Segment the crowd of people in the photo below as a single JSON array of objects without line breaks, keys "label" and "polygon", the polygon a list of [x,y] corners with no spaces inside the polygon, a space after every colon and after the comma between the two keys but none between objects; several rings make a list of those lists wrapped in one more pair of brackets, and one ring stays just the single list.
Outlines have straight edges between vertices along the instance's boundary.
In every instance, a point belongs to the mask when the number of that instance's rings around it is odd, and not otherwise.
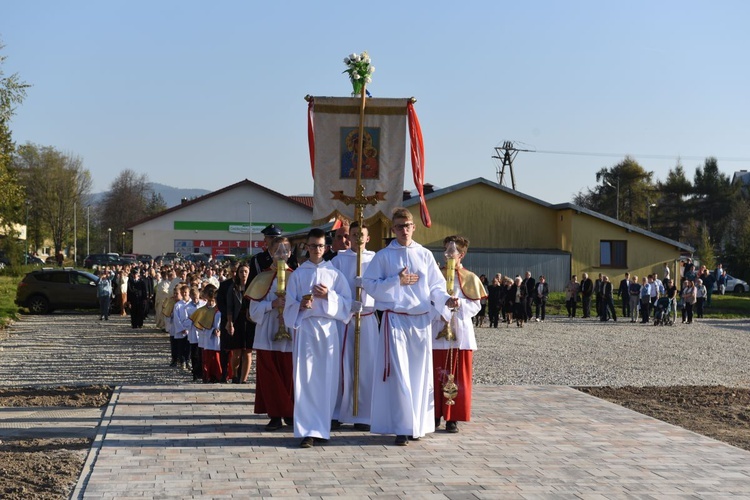
[{"label": "crowd of people", "polygon": [[[568,318],[582,317],[606,321],[618,319],[616,301],[621,303],[621,318],[635,323],[675,324],[680,316],[683,323],[690,324],[695,319],[703,318],[705,309],[710,306],[715,284],[718,293],[725,294],[727,272],[720,263],[715,270],[708,270],[705,265],[696,269],[691,259],[685,259],[679,267],[679,289],[676,280],[672,279],[668,263],[664,264],[662,280],[657,272],[641,278],[627,272],[616,288],[609,276],[599,273],[595,281],[586,273],[582,273],[580,282],[577,275],[573,275],[565,287],[565,306]],[[484,274],[480,276],[488,296],[474,319],[474,326],[482,327],[488,315],[490,328],[498,328],[500,324],[522,326],[530,321],[543,322],[546,316],[546,308],[549,296],[549,288],[542,274],[536,281],[528,270],[523,276],[517,275],[513,278],[497,273],[489,285]]]},{"label": "crowd of people", "polygon": [[[322,229],[312,229],[306,237],[303,257],[282,252],[291,245],[274,224],[264,228],[264,250],[245,263],[184,262],[158,268],[149,263],[100,270],[101,320],[109,320],[110,300],[115,299],[123,313],[130,312],[132,328],[141,328],[144,316],[153,314],[156,327],[170,334],[170,366],[191,373],[195,383],[248,383],[254,351],[256,364],[254,412],[270,417],[264,429],[274,431],[291,426],[303,449],[329,439],[331,431],[350,424],[360,431],[395,435],[395,445],[404,446],[438,429],[444,420],[446,432],[459,433],[458,423],[471,420],[472,353],[476,348],[473,319],[486,303],[486,285],[460,264],[469,247],[469,241],[455,234],[443,242],[457,248],[454,288],[449,292],[444,269],[439,267],[432,253],[413,240],[414,222],[408,209],[397,209],[392,218],[393,241],[380,252],[368,251],[369,229],[356,223],[337,228],[330,243]],[[361,250],[361,273],[357,274],[357,244]]]},{"label": "crowd of people", "polygon": [[662,280],[656,272],[640,278],[627,272],[616,290],[607,275],[599,274],[597,280],[592,280],[587,273],[582,273],[581,283],[574,274],[565,288],[566,307],[569,318],[575,318],[580,303],[583,318],[591,317],[593,305],[593,313],[600,321],[617,320],[615,301],[615,293],[621,304],[621,317],[633,323],[653,323],[657,325],[670,325],[678,323],[678,310],[683,324],[691,324],[695,318],[703,318],[705,308],[711,306],[711,298],[715,283],[719,283],[719,293],[724,294],[726,288],[720,285],[726,281],[726,273],[720,264],[712,272],[702,265],[697,271],[691,259],[686,259],[679,267],[679,280],[671,278],[671,272],[667,262],[664,266]]}]

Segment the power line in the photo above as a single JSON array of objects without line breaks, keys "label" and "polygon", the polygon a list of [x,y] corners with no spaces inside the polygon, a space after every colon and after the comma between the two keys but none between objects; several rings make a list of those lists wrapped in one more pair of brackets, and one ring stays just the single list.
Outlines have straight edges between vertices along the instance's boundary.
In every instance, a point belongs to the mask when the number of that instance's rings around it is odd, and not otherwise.
[{"label": "power line", "polygon": [[[536,150],[528,150],[531,152],[549,154],[583,156],[606,157],[612,157],[621,158],[627,156],[640,158],[659,159],[670,159],[691,160],[704,160],[711,156],[694,156],[672,155],[640,154],[624,154],[606,153],[584,152],[560,151]],[[719,161],[727,161],[750,162],[750,158],[744,157],[714,157]]]}]

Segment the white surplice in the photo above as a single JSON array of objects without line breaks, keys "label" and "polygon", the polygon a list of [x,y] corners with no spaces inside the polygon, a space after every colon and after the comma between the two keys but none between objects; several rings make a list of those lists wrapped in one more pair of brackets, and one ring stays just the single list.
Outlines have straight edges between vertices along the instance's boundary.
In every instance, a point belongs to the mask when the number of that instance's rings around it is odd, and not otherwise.
[{"label": "white surplice", "polygon": [[[370,424],[375,355],[379,336],[377,318],[374,307],[375,303],[374,299],[362,291],[362,298],[357,298],[355,285],[357,253],[350,249],[338,253],[335,259],[331,260],[332,265],[341,271],[348,281],[353,300],[361,300],[363,307],[361,315],[359,352],[358,402],[357,415],[353,415],[354,405],[354,361],[355,357],[354,344],[354,317],[353,313],[349,322],[340,324],[340,336],[342,343],[342,381],[337,402],[338,413],[333,416],[344,423],[353,423]],[[376,252],[364,250],[361,259],[363,274]]]},{"label": "white surplice", "polygon": [[[347,320],[350,314],[351,298],[349,286],[343,275],[328,262],[324,261],[318,264],[306,261],[289,276],[284,314],[285,323],[293,333],[294,391],[294,436],[299,437],[313,437],[329,439],[330,429],[339,381],[341,350],[338,333],[338,322]],[[300,310],[300,304],[305,294],[311,294],[315,284],[324,284],[328,289],[328,299],[313,298],[312,308]]]},{"label": "white surplice", "polygon": [[[421,437],[435,430],[434,415],[434,392],[432,376],[432,334],[431,321],[434,302],[441,311],[450,297],[446,290],[446,282],[431,252],[415,241],[405,248],[395,240],[376,254],[363,276],[363,285],[366,292],[374,298],[376,309],[384,311],[375,362],[375,366],[371,423],[371,433],[409,435],[415,437]],[[401,286],[399,274],[404,268],[420,277],[414,285]]]},{"label": "white surplice", "polygon": [[274,341],[279,325],[278,310],[272,307],[272,302],[278,297],[275,292],[277,289],[277,279],[274,277],[268,292],[265,297],[260,300],[250,300],[249,313],[251,320],[256,323],[254,342],[253,349],[258,350],[285,352],[292,352],[292,341],[288,340],[282,340]]}]

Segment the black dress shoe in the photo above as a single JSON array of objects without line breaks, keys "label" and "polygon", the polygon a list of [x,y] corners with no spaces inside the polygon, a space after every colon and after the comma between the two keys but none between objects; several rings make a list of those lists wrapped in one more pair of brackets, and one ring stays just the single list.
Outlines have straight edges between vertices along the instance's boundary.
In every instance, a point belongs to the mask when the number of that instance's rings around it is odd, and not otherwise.
[{"label": "black dress shoe", "polygon": [[300,443],[300,448],[312,448],[314,445],[314,441],[312,437],[304,437]]},{"label": "black dress shoe", "polygon": [[451,433],[457,433],[459,432],[458,428],[457,423],[456,421],[447,421],[446,424],[446,432]]},{"label": "black dress shoe", "polygon": [[283,424],[282,419],[278,417],[275,417],[270,419],[269,423],[265,426],[265,430],[268,431],[275,431],[282,428]]},{"label": "black dress shoe", "polygon": [[358,431],[366,432],[370,432],[371,426],[367,424],[361,423],[355,423],[354,425],[354,429]]},{"label": "black dress shoe", "polygon": [[441,422],[441,417],[436,417],[435,420],[435,427],[437,430],[440,426]]},{"label": "black dress shoe", "polygon": [[340,421],[335,419],[331,421],[331,425],[330,429],[333,430],[338,430],[341,426],[342,425]]},{"label": "black dress shoe", "polygon": [[293,418],[291,417],[284,417],[283,420],[286,425],[292,426],[293,424]]},{"label": "black dress shoe", "polygon": [[408,437],[405,435],[397,435],[395,441],[395,445],[400,446],[407,446],[408,444]]},{"label": "black dress shoe", "polygon": [[411,441],[420,441],[420,437],[418,437],[408,436],[408,440]]}]

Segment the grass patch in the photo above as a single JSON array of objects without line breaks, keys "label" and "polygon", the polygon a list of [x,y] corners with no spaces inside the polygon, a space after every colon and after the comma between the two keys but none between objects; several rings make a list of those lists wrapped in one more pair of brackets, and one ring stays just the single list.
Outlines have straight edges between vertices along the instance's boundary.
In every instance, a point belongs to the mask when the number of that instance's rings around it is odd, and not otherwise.
[{"label": "grass patch", "polygon": [[723,319],[728,319],[745,318],[750,317],[750,294],[733,294],[721,295],[713,294],[711,300],[711,307],[704,307],[704,317],[708,318]]},{"label": "grass patch", "polygon": [[19,308],[14,302],[16,294],[17,284],[23,278],[12,276],[0,276],[0,328],[4,328],[9,323],[18,319]]}]

